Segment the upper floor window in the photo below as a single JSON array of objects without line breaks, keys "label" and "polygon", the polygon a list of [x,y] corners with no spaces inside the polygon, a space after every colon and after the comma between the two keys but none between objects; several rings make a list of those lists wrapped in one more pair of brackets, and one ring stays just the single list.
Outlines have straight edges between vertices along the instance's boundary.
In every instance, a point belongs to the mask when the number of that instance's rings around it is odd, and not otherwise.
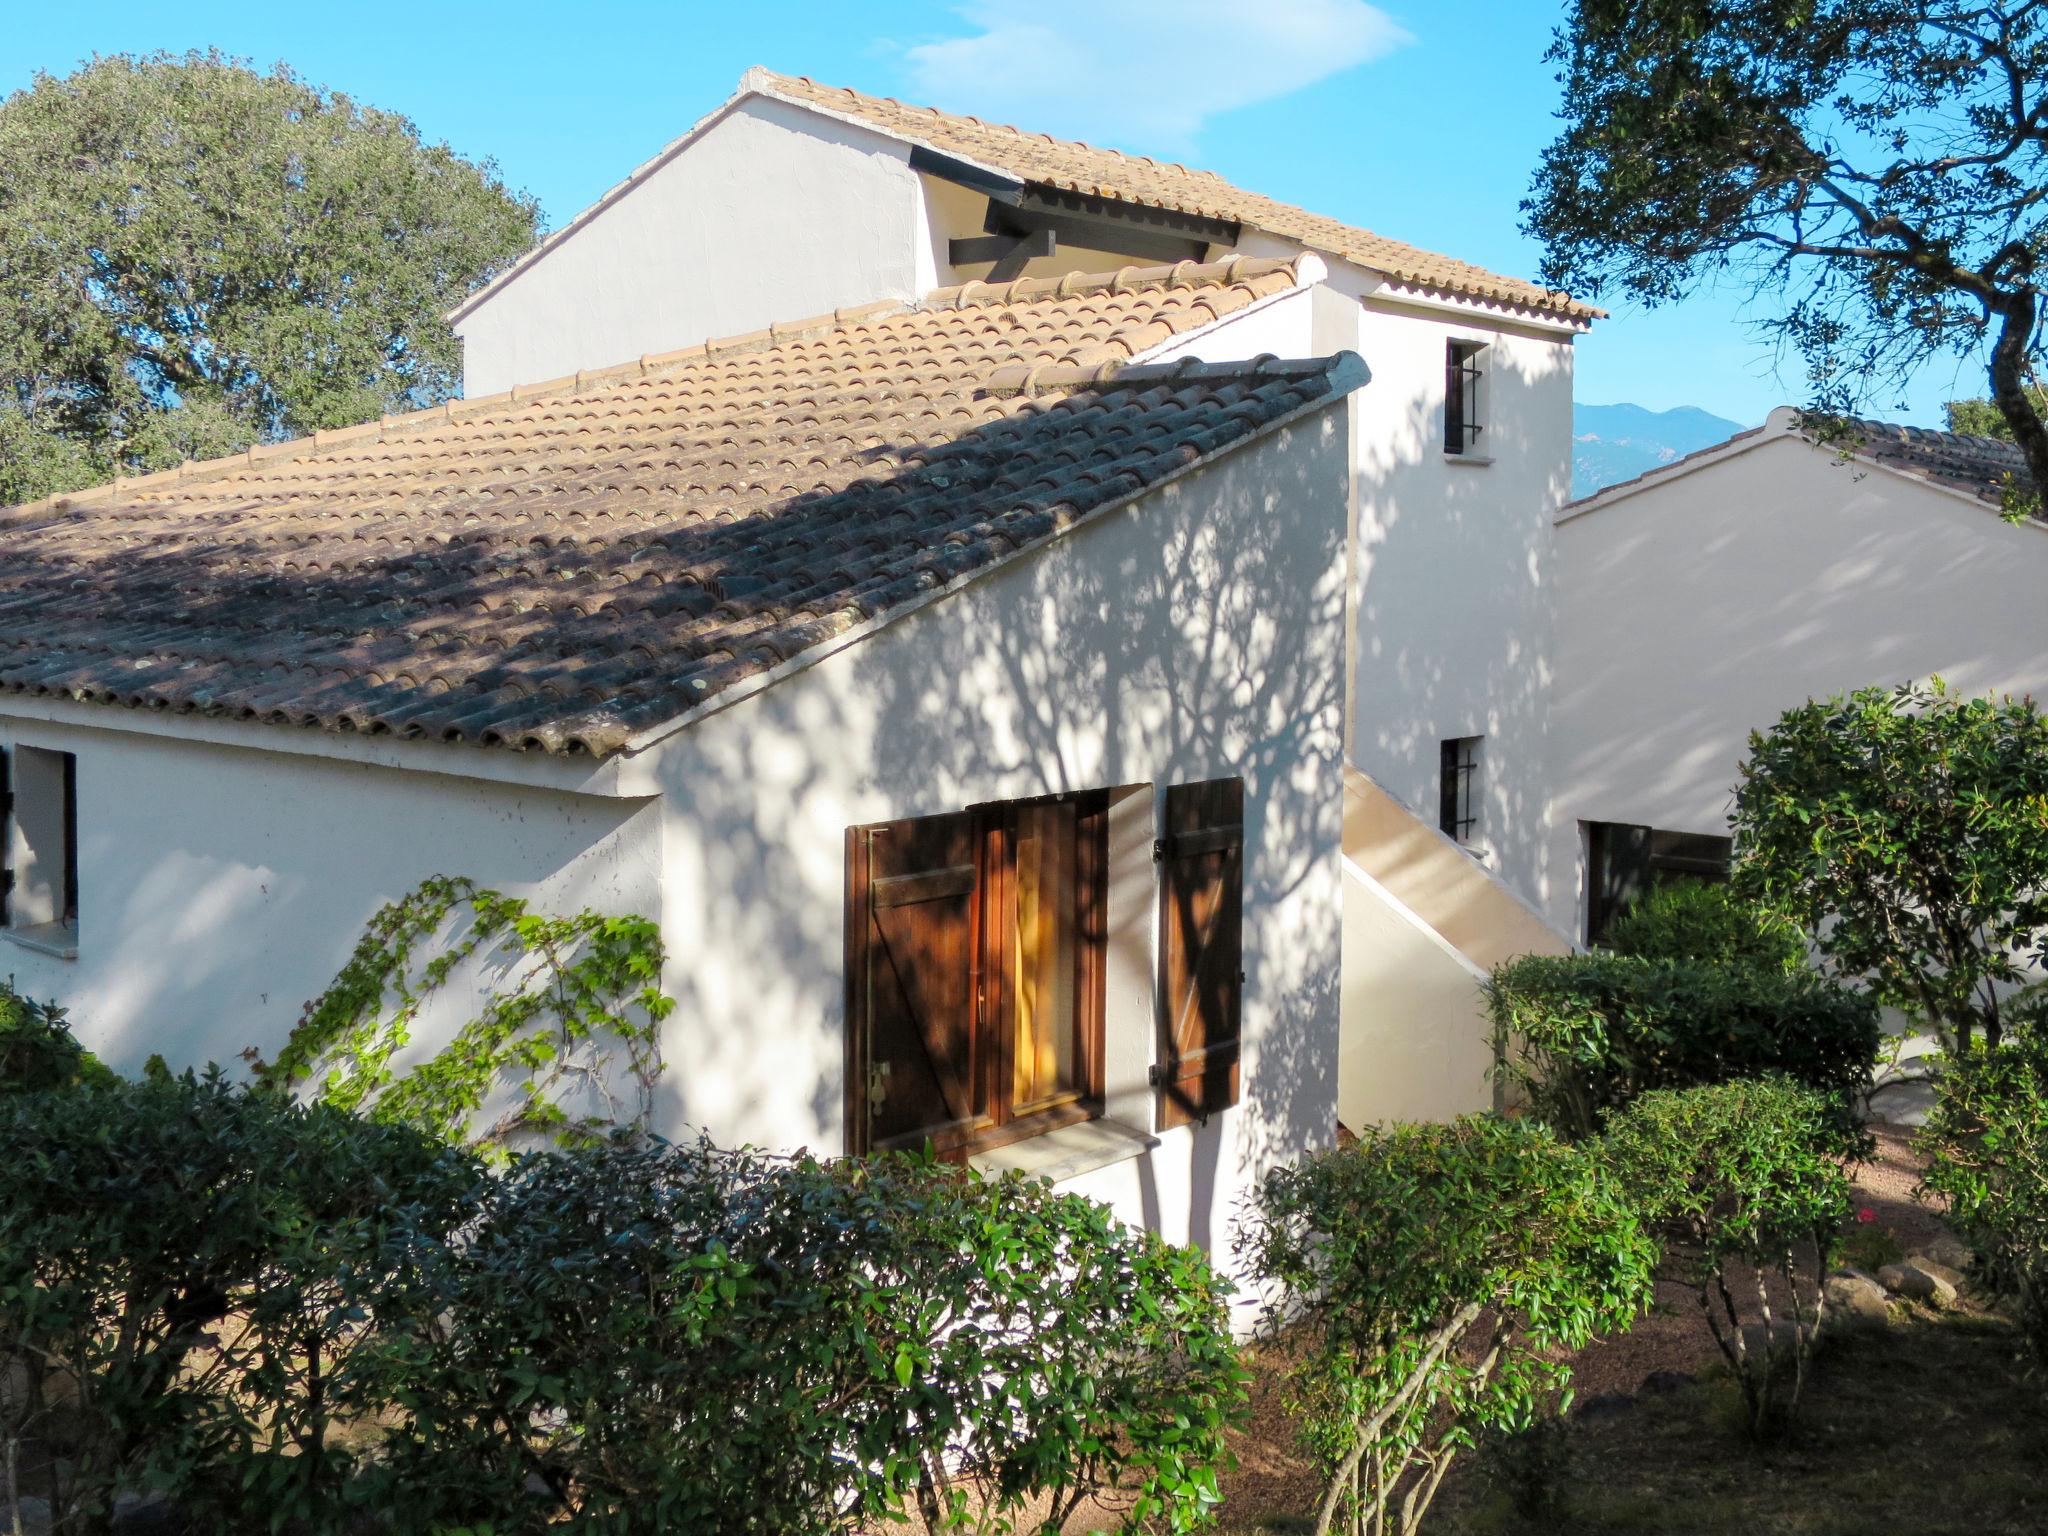
[{"label": "upper floor window", "polygon": [[18,745],[0,754],[0,919],[11,934],[30,943],[67,950],[75,944],[78,919],[78,830],[76,756],[70,753]]},{"label": "upper floor window", "polygon": [[1481,790],[1480,767],[1482,738],[1477,736],[1444,740],[1440,748],[1440,829],[1462,845],[1471,846],[1479,841]]},{"label": "upper floor window", "polygon": [[1444,429],[1444,451],[1447,456],[1477,457],[1482,455],[1480,440],[1484,430],[1483,411],[1484,356],[1488,347],[1482,342],[1455,339],[1446,342]]}]

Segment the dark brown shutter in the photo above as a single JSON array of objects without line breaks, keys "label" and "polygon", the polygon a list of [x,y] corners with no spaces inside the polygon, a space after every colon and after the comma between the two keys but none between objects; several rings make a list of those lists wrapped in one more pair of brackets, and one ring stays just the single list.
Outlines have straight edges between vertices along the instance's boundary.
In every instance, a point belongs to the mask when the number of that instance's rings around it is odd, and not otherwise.
[{"label": "dark brown shutter", "polygon": [[1234,778],[1168,788],[1165,801],[1165,830],[1157,849],[1161,872],[1161,957],[1159,1062],[1154,1071],[1161,1129],[1204,1120],[1238,1099],[1242,978],[1243,781]]},{"label": "dark brown shutter", "polygon": [[968,813],[859,827],[849,831],[849,1072],[847,1105],[850,1151],[924,1145],[945,1153],[969,1140],[986,1117],[989,1067],[976,1040],[979,891],[976,817]]}]

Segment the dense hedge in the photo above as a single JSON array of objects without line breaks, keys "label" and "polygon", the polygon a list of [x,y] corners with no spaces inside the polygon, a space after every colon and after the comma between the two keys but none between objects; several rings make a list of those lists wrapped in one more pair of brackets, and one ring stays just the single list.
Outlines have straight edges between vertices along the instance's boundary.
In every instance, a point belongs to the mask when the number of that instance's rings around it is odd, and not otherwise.
[{"label": "dense hedge", "polygon": [[1603,945],[1615,953],[1648,959],[1751,967],[1767,971],[1794,973],[1806,967],[1810,948],[1805,930],[1793,919],[1735,893],[1729,886],[1681,879],[1657,887],[1618,914],[1609,925]]},{"label": "dense hedge", "polygon": [[1183,1531],[1205,1518],[1245,1384],[1218,1281],[1202,1255],[1117,1223],[1101,1205],[1016,1176],[999,1181],[903,1156],[836,1164],[626,1140],[530,1155],[501,1170],[417,1131],[201,1076],[151,1079],[0,1096],[0,1465],[16,1467],[18,1491],[51,1501],[62,1529],[96,1529],[119,1492],[161,1493],[198,1529],[238,1529],[253,1506],[273,1532],[494,1530],[842,1532],[921,1514],[930,1529],[1013,1519],[1113,1492],[1126,1525]]},{"label": "dense hedge", "polygon": [[1490,1010],[1503,1052],[1501,1069],[1525,1091],[1533,1111],[1570,1138],[1595,1135],[1609,1111],[1648,1091],[1780,1073],[1827,1096],[1845,1128],[1853,1119],[1856,1098],[1870,1085],[1880,1039],[1878,1011],[1866,997],[1807,973],[1596,954],[1524,957],[1495,969],[1489,987]]}]

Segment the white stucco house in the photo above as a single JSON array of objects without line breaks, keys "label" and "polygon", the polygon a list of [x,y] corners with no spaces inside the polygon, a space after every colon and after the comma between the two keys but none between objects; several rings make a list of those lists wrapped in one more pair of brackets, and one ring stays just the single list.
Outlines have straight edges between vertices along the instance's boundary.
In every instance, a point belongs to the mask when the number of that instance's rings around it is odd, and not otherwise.
[{"label": "white stucco house", "polygon": [[1892,685],[1939,674],[1960,692],[2048,696],[2048,525],[2006,522],[2000,511],[2008,477],[2025,478],[2023,458],[2010,443],[1861,420],[1809,427],[1795,409],[1777,409],[1762,427],[1569,505],[1557,518],[1557,627],[1553,723],[1555,870],[1578,872],[1553,884],[1549,917],[1564,932],[1596,938],[1614,909],[1670,870],[1708,874],[1725,869],[1730,851],[1728,814],[1750,731],[1768,728],[1786,708],[1869,684]]},{"label": "white stucco house", "polygon": [[586,906],[658,917],[668,954],[662,1129],[837,1153],[921,1141],[978,1163],[1043,1169],[1176,1239],[1212,1242],[1261,1170],[1333,1136],[1337,1119],[1453,1113],[1489,1102],[1474,980],[1503,954],[1565,944],[1542,920],[1560,844],[1545,825],[1552,520],[1569,483],[1571,346],[1596,313],[1563,297],[1270,201],[1202,173],[751,71],[736,96],[458,310],[468,397],[449,406],[0,512],[0,751],[10,771],[4,964],[24,991],[65,1001],[88,1044],[121,1065],[272,1050],[378,907],[432,874],[462,874],[558,911]]}]

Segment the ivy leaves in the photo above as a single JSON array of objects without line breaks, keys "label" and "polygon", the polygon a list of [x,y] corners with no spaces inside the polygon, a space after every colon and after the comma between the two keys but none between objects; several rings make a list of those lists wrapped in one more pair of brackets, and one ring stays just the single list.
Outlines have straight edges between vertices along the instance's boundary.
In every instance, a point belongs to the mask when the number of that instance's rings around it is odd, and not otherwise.
[{"label": "ivy leaves", "polygon": [[[528,903],[457,877],[434,877],[376,914],[333,984],[308,1006],[274,1061],[253,1063],[260,1080],[286,1093],[310,1086],[325,1101],[384,1123],[409,1125],[451,1141],[469,1141],[498,1152],[539,1141],[564,1147],[591,1146],[621,1124],[644,1128],[652,1117],[654,1085],[661,1073],[660,1028],[675,1006],[659,985],[665,953],[657,924],[645,918],[608,916],[587,910],[566,918],[535,913]],[[422,1011],[466,962],[489,956],[505,979],[439,1051],[401,1072],[393,1063],[411,1043]],[[620,1103],[622,1087],[634,1096],[630,1106]]]}]

